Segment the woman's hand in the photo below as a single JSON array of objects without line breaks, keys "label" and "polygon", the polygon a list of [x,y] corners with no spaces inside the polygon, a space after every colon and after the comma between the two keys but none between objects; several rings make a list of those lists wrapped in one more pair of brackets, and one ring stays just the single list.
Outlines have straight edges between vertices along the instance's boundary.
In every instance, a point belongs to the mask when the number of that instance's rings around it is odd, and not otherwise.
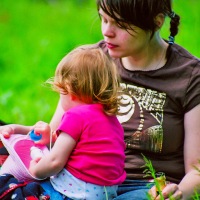
[{"label": "woman's hand", "polygon": [[165,188],[162,190],[162,194],[161,195],[157,194],[157,191],[156,186],[153,186],[149,191],[149,195],[151,196],[151,200],[164,200],[162,199],[169,200],[171,199],[176,200],[181,200],[182,198],[182,193],[179,189],[178,185],[174,183],[169,183],[171,184],[167,184]]},{"label": "woman's hand", "polygon": [[34,132],[37,135],[41,134],[42,136],[41,140],[37,141],[34,142],[38,144],[48,145],[50,143],[51,129],[48,123],[41,121],[40,121],[38,122],[33,126]]},{"label": "woman's hand", "polygon": [[0,126],[0,134],[2,134],[5,138],[9,138],[10,136],[10,135],[14,134],[14,130],[12,125],[3,125],[5,126]]},{"label": "woman's hand", "polygon": [[32,128],[32,126],[26,126],[18,124],[10,124],[8,125],[0,126],[0,134],[2,134],[5,138],[9,138],[12,134],[19,134],[26,135]]}]

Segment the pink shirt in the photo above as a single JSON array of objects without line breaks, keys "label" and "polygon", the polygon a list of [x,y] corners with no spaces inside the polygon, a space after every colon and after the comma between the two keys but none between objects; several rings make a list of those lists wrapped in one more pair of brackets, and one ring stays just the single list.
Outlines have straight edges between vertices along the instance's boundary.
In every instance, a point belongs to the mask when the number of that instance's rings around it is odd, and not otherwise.
[{"label": "pink shirt", "polygon": [[120,184],[126,179],[126,174],[124,168],[125,155],[124,152],[125,148],[124,137],[124,132],[122,127],[116,117],[117,116],[109,116],[104,113],[102,105],[98,104],[88,104],[86,105],[82,105],[71,109],[64,114],[60,125],[58,129],[70,135],[77,143],[77,144],[68,160],[66,165],[66,169],[77,178],[87,182],[99,185],[103,185],[107,186]]}]

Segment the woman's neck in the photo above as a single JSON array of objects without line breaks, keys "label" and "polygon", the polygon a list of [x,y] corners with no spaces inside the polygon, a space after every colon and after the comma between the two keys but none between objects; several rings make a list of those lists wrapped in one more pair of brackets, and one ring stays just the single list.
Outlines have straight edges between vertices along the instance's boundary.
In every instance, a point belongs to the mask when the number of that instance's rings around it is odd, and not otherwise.
[{"label": "woman's neck", "polygon": [[158,42],[156,39],[156,42],[152,41],[149,44],[147,48],[146,48],[141,52],[132,56],[125,57],[121,59],[123,66],[127,69],[133,71],[139,70],[142,71],[148,71],[155,70],[161,68],[165,65],[166,61],[166,54],[168,46],[168,45],[164,40],[160,39]]}]

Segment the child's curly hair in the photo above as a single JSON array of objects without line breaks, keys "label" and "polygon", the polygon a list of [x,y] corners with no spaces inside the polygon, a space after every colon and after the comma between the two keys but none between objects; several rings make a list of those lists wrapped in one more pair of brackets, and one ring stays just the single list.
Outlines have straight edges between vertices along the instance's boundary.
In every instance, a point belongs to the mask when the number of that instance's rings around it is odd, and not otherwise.
[{"label": "child's curly hair", "polygon": [[119,77],[117,71],[116,66],[112,60],[109,56],[105,54],[101,48],[90,45],[85,45],[74,49],[61,60],[58,65],[55,74],[54,80],[49,84],[52,84],[54,90],[58,91],[60,93],[67,94],[69,93],[75,96],[80,100],[86,103],[98,103],[102,104],[106,113],[111,115],[118,114],[118,101],[119,81]]}]

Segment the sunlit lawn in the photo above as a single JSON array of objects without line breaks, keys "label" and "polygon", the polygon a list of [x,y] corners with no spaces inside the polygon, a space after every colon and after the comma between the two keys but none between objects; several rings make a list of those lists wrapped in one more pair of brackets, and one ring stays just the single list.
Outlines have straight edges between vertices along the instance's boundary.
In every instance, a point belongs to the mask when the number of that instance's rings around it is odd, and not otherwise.
[{"label": "sunlit lawn", "polygon": [[[64,0],[60,1],[24,0],[15,1],[9,0],[0,0],[0,47],[1,51],[0,56],[0,68],[1,72],[0,81],[0,119],[10,123],[32,124],[39,120],[49,121],[55,109],[58,98],[58,94],[54,93],[50,89],[43,86],[43,84],[49,77],[53,76],[55,68],[60,59],[70,50],[77,45],[89,43],[94,43],[98,41],[102,38],[100,30],[99,21],[94,0]],[[177,0],[174,3],[175,11],[180,14],[182,18],[179,35],[176,38],[176,42],[186,48],[196,56],[200,57],[199,21],[198,10],[200,6],[200,2],[193,0],[187,1]],[[162,35],[167,39],[169,34],[167,24],[162,31]]]}]

